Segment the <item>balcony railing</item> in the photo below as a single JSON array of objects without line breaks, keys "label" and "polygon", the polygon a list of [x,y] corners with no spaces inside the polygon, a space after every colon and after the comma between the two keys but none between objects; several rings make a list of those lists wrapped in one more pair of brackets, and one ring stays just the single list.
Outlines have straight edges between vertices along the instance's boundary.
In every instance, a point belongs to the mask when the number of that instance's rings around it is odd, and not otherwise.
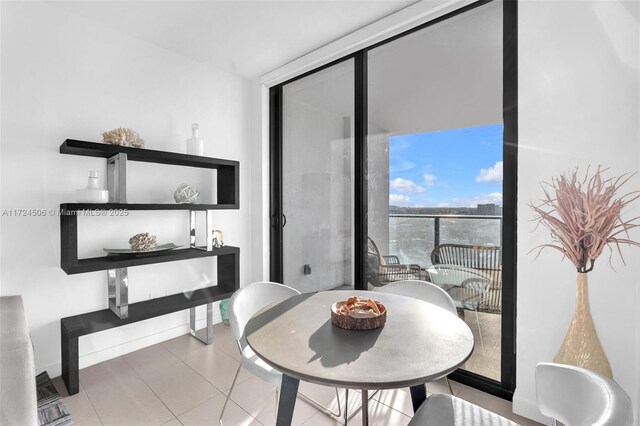
[{"label": "balcony railing", "polygon": [[453,214],[440,215],[434,214],[389,214],[389,253],[397,255],[402,258],[404,262],[418,264],[426,268],[430,263],[430,253],[433,248],[442,243],[449,243],[475,245],[487,245],[500,246],[502,239],[502,216],[496,215],[475,215]]}]

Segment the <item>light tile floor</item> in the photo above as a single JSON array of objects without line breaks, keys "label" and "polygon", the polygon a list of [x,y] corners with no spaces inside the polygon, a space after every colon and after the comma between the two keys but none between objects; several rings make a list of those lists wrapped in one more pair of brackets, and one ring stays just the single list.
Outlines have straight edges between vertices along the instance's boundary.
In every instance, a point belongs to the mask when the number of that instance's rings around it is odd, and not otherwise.
[{"label": "light tile floor", "polygon": [[[218,425],[218,418],[239,362],[239,355],[229,327],[219,324],[214,327],[214,345],[206,346],[188,335],[172,339],[84,369],[80,370],[80,393],[69,397],[59,376],[53,381],[77,425]],[[223,418],[225,425],[273,425],[275,421],[275,389],[242,369]],[[412,414],[411,401],[408,389],[382,391],[373,397],[369,407],[370,425],[402,426],[408,423]],[[451,382],[455,394],[524,425],[536,425],[536,423],[511,413],[511,403],[457,383]],[[293,425],[335,425],[339,424],[298,398],[293,419]],[[301,382],[301,391],[331,409],[337,409],[335,389]],[[445,381],[436,381],[427,385],[428,393],[449,393]],[[358,407],[360,394],[355,391],[349,391],[350,413]],[[357,413],[348,424],[361,425],[361,414]],[[344,390],[340,390],[340,398],[344,404]]]}]

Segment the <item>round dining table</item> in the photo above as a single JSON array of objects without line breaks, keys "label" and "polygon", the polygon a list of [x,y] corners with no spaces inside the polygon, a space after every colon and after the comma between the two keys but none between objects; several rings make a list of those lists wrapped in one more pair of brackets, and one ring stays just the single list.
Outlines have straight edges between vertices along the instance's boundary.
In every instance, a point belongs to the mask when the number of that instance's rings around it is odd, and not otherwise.
[{"label": "round dining table", "polygon": [[[410,387],[414,411],[426,398],[425,383],[454,371],[470,357],[474,347],[474,337],[466,323],[453,314],[433,304],[413,298],[386,293],[369,291],[341,290],[297,295],[257,312],[245,326],[245,337],[252,350],[268,364],[283,373],[279,396],[276,425],[283,426],[291,424],[299,384],[299,380],[341,388],[362,390],[362,412],[363,426],[368,424],[368,390]],[[388,309],[386,323],[380,328],[366,331],[341,329],[331,323],[331,306],[338,301],[345,300],[351,295],[379,301]]]}]

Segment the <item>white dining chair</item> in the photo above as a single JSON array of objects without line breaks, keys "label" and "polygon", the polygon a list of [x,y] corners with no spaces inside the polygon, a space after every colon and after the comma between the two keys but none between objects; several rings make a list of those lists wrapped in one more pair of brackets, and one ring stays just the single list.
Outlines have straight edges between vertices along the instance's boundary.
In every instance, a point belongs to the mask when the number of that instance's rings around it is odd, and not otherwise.
[{"label": "white dining chair", "polygon": [[[403,280],[394,282],[386,285],[378,289],[378,291],[387,293],[416,298],[431,303],[446,310],[456,316],[457,314],[455,303],[449,294],[444,290],[436,285],[426,281],[414,280]],[[450,383],[446,375],[433,380],[444,377],[447,384],[452,395],[454,394]]]},{"label": "white dining chair", "polygon": [[462,425],[485,426],[518,426],[518,424],[506,418],[472,403],[452,395],[444,394],[433,394],[424,401],[407,426],[457,426]]},{"label": "white dining chair", "polygon": [[634,417],[631,399],[618,384],[604,375],[579,367],[553,363],[538,363],[535,372],[536,393],[538,408],[542,414],[553,419],[554,426],[557,420],[568,426],[594,425],[603,426],[622,426],[633,425]]},{"label": "white dining chair", "polygon": [[[276,388],[276,413],[278,404],[279,390],[282,380],[282,373],[270,366],[257,356],[248,345],[244,335],[245,326],[253,315],[262,308],[300,294],[297,290],[282,284],[271,282],[254,282],[236,291],[230,299],[228,307],[228,315],[232,333],[237,343],[241,356],[241,362],[236,372],[219,418],[220,426],[228,402],[236,382],[239,372],[242,367],[253,374]],[[338,413],[334,413],[314,400],[299,392],[298,397],[329,416],[341,417],[341,406],[339,398],[338,389],[335,390],[338,398]]]}]

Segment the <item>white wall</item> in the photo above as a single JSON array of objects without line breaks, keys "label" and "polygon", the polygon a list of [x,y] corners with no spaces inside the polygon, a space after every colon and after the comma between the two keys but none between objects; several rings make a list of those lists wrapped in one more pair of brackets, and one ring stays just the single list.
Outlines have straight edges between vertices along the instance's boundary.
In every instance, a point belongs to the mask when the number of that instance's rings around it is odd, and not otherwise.
[{"label": "white wall", "polygon": [[[524,1],[519,6],[519,101],[518,220],[517,388],[514,398],[514,411],[530,417],[537,415],[535,404],[534,369],[537,362],[552,360],[566,332],[575,302],[575,270],[568,261],[562,261],[557,253],[545,252],[536,260],[528,251],[550,239],[542,229],[532,233],[531,212],[526,203],[540,199],[542,194],[538,182],[549,179],[575,166],[600,165],[611,168],[612,175],[639,170],[640,161],[639,94],[640,87],[638,15],[630,13],[629,5],[614,1],[560,1],[556,2]],[[589,274],[591,309],[600,339],[612,366],[614,378],[634,400],[637,419],[640,412],[640,401],[638,352],[640,348],[639,319],[640,249],[624,247],[623,252],[627,262],[626,267],[614,256],[615,272],[608,266],[607,253],[596,263],[594,271]],[[640,177],[636,176],[627,185],[627,191],[640,189]],[[640,208],[637,201],[627,217],[637,216]],[[632,234],[637,240],[640,236],[637,231]]]},{"label": "white wall", "polygon": [[[237,76],[208,67],[41,2],[2,2],[2,36],[1,196],[2,209],[57,209],[60,203],[74,201],[74,190],[85,186],[87,170],[97,170],[103,177],[106,171],[105,160],[58,154],[59,145],[67,138],[100,141],[102,131],[121,126],[135,128],[145,139],[149,149],[183,152],[192,122],[199,122],[205,143],[205,155],[240,160],[240,210],[215,212],[216,227],[224,230],[227,244],[241,247],[241,284],[250,279],[251,251],[250,195],[251,167],[251,84]],[[1,295],[22,294],[27,312],[38,371],[46,369],[52,377],[60,374],[60,318],[106,308],[106,273],[98,272],[67,276],[60,268],[60,242],[59,217],[49,215],[44,217],[1,217]],[[102,246],[126,247],[129,235],[145,230],[156,234],[161,242],[187,243],[187,212],[135,212],[125,219],[80,218],[79,250],[86,255],[100,255]],[[80,338],[81,367],[187,332],[188,312],[182,312]],[[185,291],[216,281],[215,260],[200,259],[130,268],[130,302]],[[202,189],[202,202],[214,200],[214,171],[140,163],[129,163],[129,202],[173,202],[172,191],[184,180]]]}]

